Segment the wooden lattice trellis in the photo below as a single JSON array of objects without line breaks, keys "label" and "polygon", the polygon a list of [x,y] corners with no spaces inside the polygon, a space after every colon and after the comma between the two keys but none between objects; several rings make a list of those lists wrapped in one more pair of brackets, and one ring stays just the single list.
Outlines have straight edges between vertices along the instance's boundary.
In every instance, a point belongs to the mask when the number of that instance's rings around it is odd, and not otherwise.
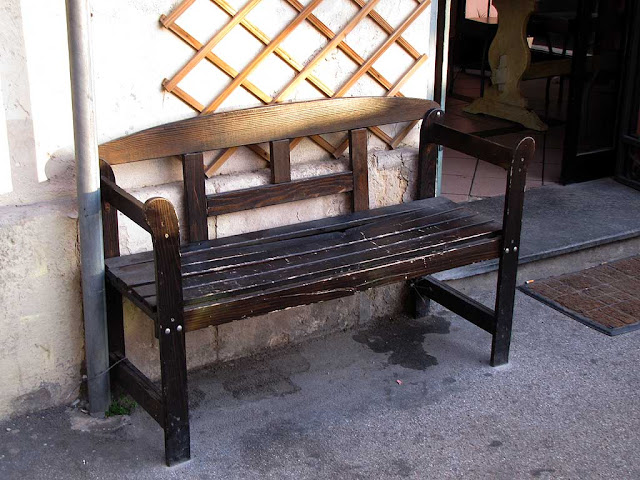
[{"label": "wooden lattice trellis", "polygon": [[[361,77],[368,75],[386,91],[385,96],[403,96],[400,90],[410,78],[427,61],[427,55],[419,53],[401,34],[430,6],[431,0],[415,0],[416,6],[398,27],[394,28],[378,13],[373,9],[379,0],[350,0],[361,10],[336,34],[312,13],[323,0],[310,0],[306,7],[297,0],[285,0],[298,14],[275,38],[271,38],[246,18],[249,12],[259,4],[261,0],[250,0],[238,11],[225,0],[209,0],[229,16],[228,22],[204,45],[175,22],[197,0],[184,0],[169,14],[160,16],[161,23],[194,49],[196,53],[172,78],[164,80],[163,87],[202,115],[213,112],[240,86],[264,104],[286,101],[300,84],[306,81],[327,98],[345,96]],[[202,104],[178,86],[181,80],[205,58],[230,78],[231,82],[207,105]],[[239,25],[265,46],[240,72],[211,51],[233,29]],[[270,54],[274,54],[296,72],[294,76],[274,98],[248,80],[249,76]],[[328,40],[325,46],[302,65],[281,47],[282,43],[299,25],[306,21]],[[335,91],[311,72],[333,49],[339,49],[358,66],[357,70]],[[366,60],[345,42],[345,37],[367,16],[389,36]],[[393,44],[398,44],[412,59],[412,64],[393,85],[373,66]],[[379,138],[390,148],[396,148],[417,123],[413,121],[392,138],[379,127],[370,128],[371,132]],[[336,158],[342,155],[349,145],[346,137],[335,146],[320,136],[311,136],[311,140]],[[205,170],[210,177],[234,152],[237,148],[230,148],[220,154]],[[266,161],[270,154],[257,144],[247,147]],[[302,139],[291,140],[290,149],[295,148]]]}]

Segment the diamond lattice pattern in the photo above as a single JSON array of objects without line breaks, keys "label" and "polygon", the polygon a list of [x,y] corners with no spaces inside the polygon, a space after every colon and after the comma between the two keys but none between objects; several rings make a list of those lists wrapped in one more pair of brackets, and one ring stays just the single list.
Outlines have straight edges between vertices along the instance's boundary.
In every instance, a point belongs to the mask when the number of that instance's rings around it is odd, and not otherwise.
[{"label": "diamond lattice pattern", "polygon": [[[384,96],[403,96],[401,89],[426,62],[428,55],[419,51],[405,38],[407,29],[422,16],[430,5],[431,0],[399,0],[409,2],[408,14],[393,26],[374,9],[381,0],[308,0],[306,6],[297,0],[282,0],[276,7],[288,7],[291,20],[275,35],[270,36],[257,25],[264,18],[264,30],[272,26],[267,16],[255,14],[261,10],[275,8],[270,2],[275,0],[249,0],[237,10],[226,0],[209,0],[215,7],[219,26],[206,43],[202,43],[180,25],[196,2],[206,0],[184,0],[167,15],[160,16],[161,24],[180,38],[193,49],[193,57],[171,78],[163,80],[163,88],[180,99],[200,114],[213,113],[240,88],[262,104],[290,101],[298,96],[303,89],[313,88],[316,97],[332,98],[353,95],[359,82],[373,81]],[[188,93],[189,82],[184,78],[207,61],[228,78],[226,85],[207,103],[196,100],[195,96]],[[241,69],[232,67],[235,58],[223,58],[214,52],[222,42],[235,41],[232,49],[242,50],[244,42],[238,40],[240,34],[249,35],[259,43],[259,47]],[[304,23],[317,32],[320,43],[305,59],[297,58],[285,48],[285,44]],[[385,55],[406,56],[404,71],[391,82],[375,67],[376,62],[383,61]],[[342,138],[315,136],[309,138],[336,159],[348,148],[348,139],[344,134]],[[377,126],[369,130],[389,148],[396,148],[415,126],[416,122],[404,126],[390,135]],[[346,78],[323,80],[318,72],[331,72],[326,63],[337,62],[339,57],[346,57],[352,64]],[[258,74],[267,64],[286,70],[283,85],[273,86],[272,77]],[[207,167],[207,175],[212,176],[237,149],[231,148],[218,154]],[[330,10],[343,15],[341,28],[334,31],[318,17]],[[371,36],[372,46],[366,59],[347,43],[355,38],[360,48],[367,39],[358,36]],[[248,148],[263,159],[269,161],[269,152],[257,144]],[[302,139],[293,139],[290,148],[295,149]],[[326,3],[344,1],[344,8]],[[262,89],[255,77],[262,80]],[[372,41],[381,34],[384,38]]]}]

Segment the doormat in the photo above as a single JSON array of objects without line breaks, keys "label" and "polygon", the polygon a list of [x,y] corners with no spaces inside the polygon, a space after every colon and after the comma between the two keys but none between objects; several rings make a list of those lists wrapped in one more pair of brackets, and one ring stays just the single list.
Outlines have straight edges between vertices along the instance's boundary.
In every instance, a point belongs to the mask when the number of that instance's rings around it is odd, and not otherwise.
[{"label": "doormat", "polygon": [[590,327],[611,336],[629,332],[640,328],[640,255],[613,262],[604,264],[574,273],[535,281],[529,281],[519,287],[521,291]]}]

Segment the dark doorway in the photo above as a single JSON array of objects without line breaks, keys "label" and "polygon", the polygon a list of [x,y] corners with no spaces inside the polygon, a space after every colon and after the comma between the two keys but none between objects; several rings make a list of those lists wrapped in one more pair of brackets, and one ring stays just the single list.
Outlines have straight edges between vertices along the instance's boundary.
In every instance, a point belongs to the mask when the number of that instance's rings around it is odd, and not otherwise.
[{"label": "dark doorway", "polygon": [[625,66],[624,79],[620,103],[620,141],[618,151],[618,161],[616,171],[616,177],[619,181],[640,190],[640,27],[640,6],[637,2],[633,2],[630,18],[629,38],[627,51],[625,57]]},{"label": "dark doorway", "polygon": [[[549,128],[546,132],[530,130],[506,120],[479,114],[473,115],[465,112],[463,103],[469,103],[483,94],[484,87],[491,84],[490,71],[485,72],[487,50],[486,43],[491,41],[496,29],[496,21],[489,21],[490,3],[484,2],[478,18],[469,18],[467,0],[451,0],[451,22],[447,112],[460,127],[482,136],[490,136],[496,141],[512,141],[517,136],[533,135],[542,156],[542,171],[537,174],[543,185],[549,173],[553,175],[550,180],[566,184],[615,175],[632,182],[638,182],[638,175],[640,150],[638,128],[638,46],[637,36],[639,31],[638,3],[627,0],[538,0],[526,27],[531,55],[531,65],[522,77],[521,88],[528,101],[528,108],[536,113]],[[468,197],[478,197],[481,190],[472,188]],[[635,66],[631,72],[630,59],[634,54]],[[634,40],[635,54],[629,52]],[[625,99],[621,101],[623,90],[627,92]]]}]

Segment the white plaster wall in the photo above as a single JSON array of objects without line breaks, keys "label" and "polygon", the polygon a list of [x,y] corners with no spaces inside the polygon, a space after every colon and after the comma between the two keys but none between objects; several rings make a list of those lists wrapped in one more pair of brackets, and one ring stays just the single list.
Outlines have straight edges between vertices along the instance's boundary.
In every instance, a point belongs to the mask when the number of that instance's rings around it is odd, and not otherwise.
[{"label": "white plaster wall", "polygon": [[0,405],[0,420],[12,413],[20,413],[75,399],[78,393],[81,365],[84,357],[82,316],[75,205],[72,201],[64,200],[17,207],[0,207],[0,332]]},{"label": "white plaster wall", "polygon": [[[4,0],[0,5],[0,280],[0,330],[12,332],[0,341],[0,417],[70,401],[79,393],[83,355],[83,334],[78,262],[73,140],[64,0]],[[92,1],[92,24],[98,131],[100,143],[157,124],[193,116],[196,112],[160,87],[162,79],[173,75],[195,52],[158,23],[159,15],[169,13],[178,0]],[[189,365],[199,365],[218,359],[229,358],[284,341],[294,341],[323,329],[317,324],[306,323],[304,328],[292,329],[296,320],[284,313],[276,313],[263,322],[253,320],[214,332],[207,330],[188,339],[193,350]],[[115,167],[117,181],[126,188],[132,188],[141,199],[154,195],[168,196],[180,210],[181,167],[178,159],[160,159]],[[331,197],[298,205],[296,218],[284,213],[291,209],[266,208],[267,215],[254,213],[210,220],[210,235],[227,235],[270,225],[346,212],[346,198]],[[206,186],[210,193],[266,182],[266,163],[242,148]],[[409,169],[395,152],[381,163],[392,162],[380,171],[376,157],[372,157],[372,206],[383,202],[382,197],[407,200]],[[229,18],[208,0],[199,0],[178,23],[204,43]],[[303,141],[293,154],[294,177],[344,169],[344,161],[328,161],[324,152],[311,141]],[[206,103],[230,80],[205,62],[179,85]],[[247,17],[273,38],[295,12],[281,0],[265,0]],[[239,28],[214,51],[240,70],[261,47],[259,43]],[[274,56],[249,78],[269,94],[276,94],[294,73]],[[305,23],[282,45],[301,63],[327,41]],[[341,53],[333,51],[314,72],[333,88],[338,88],[356,66]],[[348,0],[324,0],[316,14],[336,33],[357,10]],[[369,20],[347,36],[347,42],[365,58],[387,37]],[[133,346],[132,355],[151,368],[154,348],[150,330],[128,324]],[[409,65],[408,56],[394,45],[375,66],[393,83]],[[415,0],[381,0],[375,8],[396,27],[416,4]],[[420,52],[428,52],[431,8],[404,35]],[[408,96],[427,97],[433,67],[429,60],[402,90]],[[125,220],[122,224],[123,252],[144,250],[150,245],[145,233]],[[223,110],[259,104],[255,98],[241,90],[224,102]],[[329,326],[353,324],[351,315],[359,313],[355,300],[344,300],[344,320],[326,317]],[[380,95],[383,89],[365,76],[349,95]],[[291,99],[320,98],[319,92],[304,83]],[[375,313],[377,299],[389,299],[391,294],[367,295]],[[320,305],[307,310],[322,319]],[[381,144],[372,137],[372,148],[381,148]],[[384,127],[390,134],[402,126]],[[244,0],[230,0],[239,9]],[[415,134],[407,138],[409,145],[416,142]],[[266,334],[258,325],[271,325]]]}]

